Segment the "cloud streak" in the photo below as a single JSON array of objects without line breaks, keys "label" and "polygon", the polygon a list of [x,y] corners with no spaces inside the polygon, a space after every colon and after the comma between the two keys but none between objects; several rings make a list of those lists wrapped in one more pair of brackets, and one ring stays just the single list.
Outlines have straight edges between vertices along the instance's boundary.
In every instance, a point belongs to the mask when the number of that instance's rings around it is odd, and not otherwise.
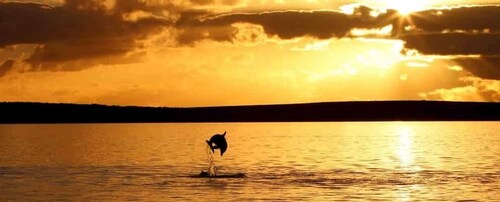
[{"label": "cloud streak", "polygon": [[349,31],[356,28],[361,29],[369,29],[380,28],[391,24],[396,23],[395,17],[396,13],[394,10],[390,10],[377,16],[373,16],[369,14],[373,9],[364,6],[355,9],[355,13],[351,15],[335,11],[280,11],[256,13],[247,13],[227,14],[209,18],[188,20],[178,23],[179,27],[183,29],[184,33],[182,42],[191,42],[205,38],[209,38],[217,40],[231,40],[235,29],[230,26],[236,23],[248,23],[262,26],[265,34],[272,37],[276,36],[282,39],[290,39],[307,36],[322,39],[326,39],[334,37],[339,38],[345,37]]},{"label": "cloud streak", "polygon": [[500,6],[473,6],[455,7],[440,9],[431,9],[410,14],[411,21],[410,23],[420,30],[426,32],[441,32],[447,30],[483,30],[487,29],[491,32],[496,32],[500,31]]},{"label": "cloud streak", "polygon": [[496,80],[500,80],[500,56],[485,56],[481,57],[457,57],[452,60],[463,68],[475,75],[481,78],[485,79]]},{"label": "cloud streak", "polygon": [[424,54],[437,55],[494,55],[500,53],[500,33],[488,34],[462,33],[417,33],[413,34],[407,34],[399,36],[399,38],[406,42],[406,48],[415,49]]}]

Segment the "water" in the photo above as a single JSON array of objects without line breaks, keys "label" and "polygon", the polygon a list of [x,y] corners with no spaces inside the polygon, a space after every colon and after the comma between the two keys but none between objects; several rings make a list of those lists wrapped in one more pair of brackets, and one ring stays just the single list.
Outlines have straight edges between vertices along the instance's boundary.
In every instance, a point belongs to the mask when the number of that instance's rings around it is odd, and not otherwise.
[{"label": "water", "polygon": [[[344,201],[458,201],[462,200],[495,201],[500,194],[500,122],[370,122],[366,123],[268,123],[204,124],[114,124],[0,125],[0,201],[63,200],[108,201],[145,200],[149,201],[192,200],[196,201],[273,200]],[[246,173],[246,178],[191,178],[207,168],[206,141],[211,135],[228,131],[226,136],[229,146],[222,158],[217,150],[214,159],[219,174]]]}]

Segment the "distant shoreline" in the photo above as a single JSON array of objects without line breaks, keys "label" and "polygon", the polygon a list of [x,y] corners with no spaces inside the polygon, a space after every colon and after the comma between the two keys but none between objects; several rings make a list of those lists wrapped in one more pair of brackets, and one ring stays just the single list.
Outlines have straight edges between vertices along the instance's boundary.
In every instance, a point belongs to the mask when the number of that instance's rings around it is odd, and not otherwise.
[{"label": "distant shoreline", "polygon": [[352,102],[331,102],[315,103],[268,105],[206,107],[194,107],[184,108],[162,107],[109,106],[103,105],[33,103],[13,102],[0,103],[0,123],[6,124],[27,123],[157,123],[220,122],[350,122],[373,121],[500,121],[500,102],[457,102],[435,101],[354,101]]}]

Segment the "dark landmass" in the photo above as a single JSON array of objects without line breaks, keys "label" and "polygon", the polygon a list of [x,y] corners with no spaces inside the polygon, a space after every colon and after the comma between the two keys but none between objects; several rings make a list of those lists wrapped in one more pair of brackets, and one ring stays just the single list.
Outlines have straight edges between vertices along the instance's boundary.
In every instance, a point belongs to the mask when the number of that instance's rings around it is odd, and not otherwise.
[{"label": "dark landmass", "polygon": [[25,103],[0,103],[0,123],[135,123],[158,122],[281,122],[346,121],[500,121],[500,103],[466,102],[420,101],[361,101],[359,102],[340,102],[318,103],[273,105],[239,106],[185,108],[116,106],[69,104]]}]

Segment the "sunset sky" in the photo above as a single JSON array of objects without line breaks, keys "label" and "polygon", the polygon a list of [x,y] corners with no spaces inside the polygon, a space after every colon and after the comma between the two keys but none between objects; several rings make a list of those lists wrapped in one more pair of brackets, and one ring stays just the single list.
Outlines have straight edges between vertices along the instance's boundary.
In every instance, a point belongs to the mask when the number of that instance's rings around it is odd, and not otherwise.
[{"label": "sunset sky", "polygon": [[55,0],[10,1],[0,0],[0,101],[87,103],[119,105],[166,106],[199,106],[265,104],[365,100],[415,100],[500,101],[500,2],[493,0],[238,0]]}]

